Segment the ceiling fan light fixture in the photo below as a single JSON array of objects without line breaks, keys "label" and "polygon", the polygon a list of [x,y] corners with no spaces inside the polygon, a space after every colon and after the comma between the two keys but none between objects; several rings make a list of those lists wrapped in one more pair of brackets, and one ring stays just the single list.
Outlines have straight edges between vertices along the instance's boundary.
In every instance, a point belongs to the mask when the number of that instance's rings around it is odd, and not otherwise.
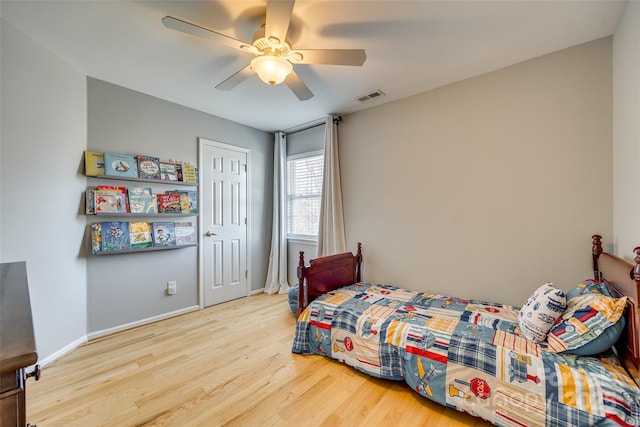
[{"label": "ceiling fan light fixture", "polygon": [[282,83],[291,72],[293,69],[293,65],[287,60],[275,55],[262,55],[254,58],[251,62],[250,66],[252,70],[256,72],[262,81],[271,85],[276,85]]}]

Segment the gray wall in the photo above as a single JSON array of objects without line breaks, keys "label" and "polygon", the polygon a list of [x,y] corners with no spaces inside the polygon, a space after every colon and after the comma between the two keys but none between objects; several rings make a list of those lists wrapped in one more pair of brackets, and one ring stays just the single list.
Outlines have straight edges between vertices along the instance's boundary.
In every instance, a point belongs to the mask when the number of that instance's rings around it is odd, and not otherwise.
[{"label": "gray wall", "polygon": [[566,290],[590,275],[591,234],[600,233],[608,239],[612,236],[612,41],[610,37],[557,52],[415,96],[346,116],[339,128],[341,168],[348,248],[363,242],[365,280],[396,284],[409,288],[522,305],[533,290],[549,279]]},{"label": "gray wall", "polygon": [[86,220],[78,214],[79,198],[85,186],[85,180],[78,173],[82,151],[86,148],[86,79],[84,75],[42,47],[4,20],[0,20],[1,32],[1,106],[0,231],[0,262],[26,261],[37,348],[41,364],[46,357],[50,359],[83,341],[86,334],[87,315],[86,292],[86,264],[81,250]]},{"label": "gray wall", "polygon": [[614,243],[618,254],[628,259],[634,259],[633,248],[640,245],[640,222],[637,217],[640,210],[640,197],[638,197],[638,173],[640,161],[640,49],[638,43],[640,39],[640,1],[628,1],[614,36],[613,51],[614,124],[613,131],[614,196],[613,200],[614,212],[614,237],[610,241]]},{"label": "gray wall", "polygon": [[[251,290],[263,289],[270,246],[272,189],[270,184],[273,174],[273,135],[265,132],[168,102],[154,97],[95,79],[88,78],[88,149],[95,151],[110,151],[134,154],[138,153],[158,156],[162,159],[178,159],[197,164],[198,136],[251,150],[251,241],[249,245],[252,261]],[[198,304],[198,253],[196,247],[176,250],[88,257],[88,333],[98,333],[125,325],[183,310]],[[171,296],[165,295],[166,283],[171,280],[177,281],[178,292]],[[95,185],[98,180],[88,179],[88,185]],[[159,191],[172,187],[161,186]],[[96,220],[90,216],[88,223]],[[133,185],[124,181],[123,185]]]}]

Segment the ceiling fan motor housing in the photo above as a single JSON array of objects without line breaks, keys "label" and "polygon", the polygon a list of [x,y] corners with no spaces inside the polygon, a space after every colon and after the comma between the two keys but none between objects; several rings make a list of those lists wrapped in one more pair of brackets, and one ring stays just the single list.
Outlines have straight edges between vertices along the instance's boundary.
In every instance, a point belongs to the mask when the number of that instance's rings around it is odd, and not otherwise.
[{"label": "ceiling fan motor housing", "polygon": [[241,46],[242,50],[248,52],[258,55],[272,55],[281,57],[293,63],[298,63],[302,61],[303,55],[299,52],[293,50],[288,42],[282,41],[275,37],[265,37],[265,30],[263,26],[253,35],[252,45],[245,45]]}]

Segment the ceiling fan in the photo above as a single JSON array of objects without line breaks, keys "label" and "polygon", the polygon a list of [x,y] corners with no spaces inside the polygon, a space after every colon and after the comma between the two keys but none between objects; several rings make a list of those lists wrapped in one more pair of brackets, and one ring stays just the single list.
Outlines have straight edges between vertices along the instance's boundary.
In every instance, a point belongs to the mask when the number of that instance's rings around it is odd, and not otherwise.
[{"label": "ceiling fan", "polygon": [[216,86],[217,89],[230,90],[249,77],[255,72],[263,82],[274,85],[284,82],[301,101],[311,99],[314,95],[293,69],[293,64],[317,64],[362,66],[366,59],[366,52],[362,49],[293,49],[286,38],[294,6],[295,0],[267,0],[265,25],[254,33],[252,42],[248,43],[220,33],[174,17],[166,16],[162,19],[163,24],[168,28],[192,35],[207,38],[236,49],[255,55],[251,63]]}]

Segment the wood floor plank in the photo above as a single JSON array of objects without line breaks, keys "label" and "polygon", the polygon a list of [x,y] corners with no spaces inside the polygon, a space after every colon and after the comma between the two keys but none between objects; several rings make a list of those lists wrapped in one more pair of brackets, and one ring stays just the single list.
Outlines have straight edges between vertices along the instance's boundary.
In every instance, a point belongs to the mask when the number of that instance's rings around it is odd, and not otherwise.
[{"label": "wood floor plank", "polygon": [[370,377],[324,356],[303,356],[290,353],[295,324],[286,302],[286,296],[259,294],[193,312],[96,339],[64,356],[43,369],[41,381],[29,380],[27,388],[27,421],[40,427],[107,427],[294,426],[460,426],[464,425],[485,426],[489,423],[438,405],[421,397],[402,382],[387,381]]}]

